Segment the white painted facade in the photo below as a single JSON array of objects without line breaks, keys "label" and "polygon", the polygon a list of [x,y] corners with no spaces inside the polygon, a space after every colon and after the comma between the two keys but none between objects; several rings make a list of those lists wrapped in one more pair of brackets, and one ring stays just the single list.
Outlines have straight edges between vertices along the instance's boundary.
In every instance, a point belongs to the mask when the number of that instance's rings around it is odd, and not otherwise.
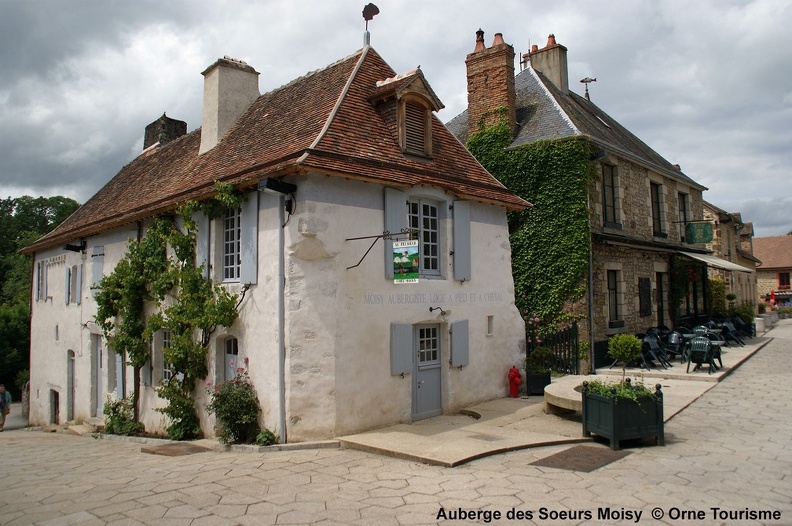
[{"label": "white painted facade", "polygon": [[[257,226],[244,216],[242,228],[253,229],[256,272],[244,281],[226,284],[233,293],[241,290],[245,282],[250,282],[235,325],[215,331],[209,361],[209,383],[224,380],[226,339],[238,338],[237,366],[246,363],[262,406],[261,424],[281,435],[284,420],[288,442],[322,439],[414,420],[415,367],[393,375],[393,361],[404,364],[405,356],[392,356],[404,342],[395,339],[418,326],[435,328],[439,345],[439,402],[442,413],[451,413],[474,403],[507,395],[507,371],[524,353],[524,324],[515,306],[505,207],[469,201],[470,279],[455,279],[455,242],[454,197],[438,188],[423,186],[399,189],[406,200],[421,198],[435,203],[439,212],[439,276],[423,279],[415,284],[395,284],[385,270],[390,261],[381,238],[363,259],[374,239],[348,239],[381,235],[386,230],[385,189],[382,185],[313,173],[285,180],[298,186],[294,211],[281,231],[279,196],[251,192]],[[32,425],[83,419],[99,414],[105,396],[118,394],[121,380],[127,394],[132,392],[133,372],[129,366],[121,368],[123,379],[116,374],[115,353],[106,346],[93,319],[97,310],[90,287],[99,272],[107,275],[124,255],[128,239],[138,235],[137,223],[89,237],[83,253],[51,248],[35,253],[35,263],[47,267],[45,299],[38,300],[40,287],[35,270],[32,313],[30,421]],[[167,425],[164,415],[153,410],[164,405],[154,390],[162,377],[161,340],[155,338],[151,372],[142,374],[141,419],[149,432],[162,432]],[[212,276],[219,278],[221,248],[218,222],[213,220],[207,244]],[[79,302],[72,296],[67,304],[66,268],[79,274]],[[214,435],[214,422],[199,408],[204,434]],[[279,287],[279,246],[283,249],[284,276],[282,296]],[[202,409],[207,399],[204,385],[198,385],[194,394]],[[284,357],[282,374],[279,367],[281,301]],[[283,408],[280,393],[281,373],[284,389]],[[420,350],[413,347],[413,362]],[[452,345],[456,354],[452,366]]]}]

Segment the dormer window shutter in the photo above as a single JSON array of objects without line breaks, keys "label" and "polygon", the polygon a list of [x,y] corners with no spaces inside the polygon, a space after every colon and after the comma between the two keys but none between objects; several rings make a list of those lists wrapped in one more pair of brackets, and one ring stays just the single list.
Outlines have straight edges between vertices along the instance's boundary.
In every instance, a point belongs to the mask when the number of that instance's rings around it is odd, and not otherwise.
[{"label": "dormer window shutter", "polygon": [[422,155],[427,155],[426,142],[426,129],[425,108],[418,104],[408,101],[405,103],[405,149],[406,151]]}]

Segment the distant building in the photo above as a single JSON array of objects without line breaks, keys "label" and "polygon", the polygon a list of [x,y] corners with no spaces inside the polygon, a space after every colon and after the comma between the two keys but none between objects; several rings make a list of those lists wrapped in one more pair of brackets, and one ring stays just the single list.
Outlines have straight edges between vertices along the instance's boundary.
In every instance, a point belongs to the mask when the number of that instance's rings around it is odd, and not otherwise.
[{"label": "distant building", "polygon": [[769,305],[774,298],[776,305],[792,305],[792,290],[790,286],[790,277],[792,273],[792,234],[783,236],[761,237],[753,239],[754,254],[761,262],[757,267],[757,287],[758,301]]}]

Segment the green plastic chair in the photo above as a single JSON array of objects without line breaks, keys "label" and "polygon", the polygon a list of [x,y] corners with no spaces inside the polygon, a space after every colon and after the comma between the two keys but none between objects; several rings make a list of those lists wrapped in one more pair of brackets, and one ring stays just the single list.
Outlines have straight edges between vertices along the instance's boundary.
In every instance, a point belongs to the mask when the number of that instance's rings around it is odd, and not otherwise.
[{"label": "green plastic chair", "polygon": [[712,374],[716,367],[713,360],[712,350],[709,339],[705,337],[696,337],[691,340],[688,354],[687,373],[689,373],[691,363],[695,363],[694,373],[703,363],[709,365],[709,374]]}]

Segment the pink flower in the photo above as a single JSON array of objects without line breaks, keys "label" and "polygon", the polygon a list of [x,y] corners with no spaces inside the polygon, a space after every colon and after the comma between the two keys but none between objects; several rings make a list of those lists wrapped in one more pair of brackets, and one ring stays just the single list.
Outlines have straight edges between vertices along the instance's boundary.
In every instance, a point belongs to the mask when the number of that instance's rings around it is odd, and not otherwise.
[{"label": "pink flower", "polygon": [[245,365],[248,365],[249,363],[249,359],[250,358],[246,357],[245,356],[243,360]]}]

